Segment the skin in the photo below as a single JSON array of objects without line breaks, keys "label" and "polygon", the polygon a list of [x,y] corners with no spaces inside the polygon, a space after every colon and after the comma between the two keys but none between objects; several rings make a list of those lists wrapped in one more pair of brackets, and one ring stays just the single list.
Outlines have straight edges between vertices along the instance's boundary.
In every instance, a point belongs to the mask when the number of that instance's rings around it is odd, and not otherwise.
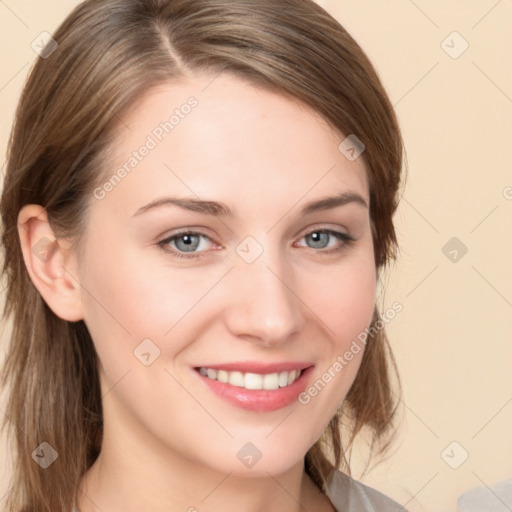
[{"label": "skin", "polygon": [[[358,371],[363,350],[306,406],[298,402],[274,412],[252,412],[235,407],[211,392],[190,368],[214,363],[246,361],[308,361],[315,365],[310,383],[318,380],[372,320],[377,282],[368,208],[354,202],[301,217],[299,211],[307,202],[344,192],[357,193],[369,204],[367,175],[361,157],[351,163],[337,148],[344,138],[307,106],[224,73],[215,79],[200,74],[149,92],[122,117],[130,129],[122,131],[106,173],[109,178],[144,142],[149,133],[192,95],[199,103],[103,200],[91,196],[83,254],[79,259],[66,241],[55,239],[42,206],[26,205],[19,214],[19,233],[29,274],[49,307],[62,319],[85,321],[99,356],[105,430],[101,455],[83,479],[78,506],[82,512],[97,511],[267,511],[334,510],[303,470],[303,459],[342,402]],[[217,217],[167,205],[133,217],[138,208],[167,195],[223,202],[233,211],[233,217]],[[203,233],[200,258],[178,258],[157,245],[183,227]],[[322,238],[328,248],[318,248],[307,233],[330,228],[356,238],[350,246],[332,236]],[[235,250],[247,236],[252,236],[262,248],[262,254],[250,265]],[[161,352],[149,367],[133,355],[143,339],[151,339]],[[263,456],[251,469],[240,462],[236,453],[250,441]],[[35,257],[30,249],[43,237],[56,241],[55,249],[44,262]],[[170,251],[180,252],[175,244],[167,243]]]}]

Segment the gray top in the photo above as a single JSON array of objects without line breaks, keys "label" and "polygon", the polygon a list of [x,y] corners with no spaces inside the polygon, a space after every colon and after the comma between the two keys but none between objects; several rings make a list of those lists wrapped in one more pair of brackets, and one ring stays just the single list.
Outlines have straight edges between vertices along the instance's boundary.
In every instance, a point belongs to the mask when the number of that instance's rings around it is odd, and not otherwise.
[{"label": "gray top", "polygon": [[326,482],[326,494],[339,512],[408,512],[403,506],[392,500],[380,492],[354,480],[340,471],[334,470],[330,475]]},{"label": "gray top", "polygon": [[490,512],[510,512],[512,509],[512,478],[492,486],[481,486],[467,491],[460,495],[457,502],[457,510],[461,512],[479,512],[483,511]]}]

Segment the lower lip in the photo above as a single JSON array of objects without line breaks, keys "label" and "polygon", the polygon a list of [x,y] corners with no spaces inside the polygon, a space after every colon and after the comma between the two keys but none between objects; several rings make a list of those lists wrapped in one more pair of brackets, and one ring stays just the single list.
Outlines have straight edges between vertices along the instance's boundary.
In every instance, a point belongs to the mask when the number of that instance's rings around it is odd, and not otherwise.
[{"label": "lower lip", "polygon": [[251,390],[210,379],[202,375],[197,370],[193,370],[199,377],[209,388],[213,392],[233,405],[242,409],[255,412],[268,412],[278,410],[288,406],[297,401],[297,396],[306,389],[308,380],[313,367],[310,367],[303,370],[299,378],[289,386],[272,390]]}]

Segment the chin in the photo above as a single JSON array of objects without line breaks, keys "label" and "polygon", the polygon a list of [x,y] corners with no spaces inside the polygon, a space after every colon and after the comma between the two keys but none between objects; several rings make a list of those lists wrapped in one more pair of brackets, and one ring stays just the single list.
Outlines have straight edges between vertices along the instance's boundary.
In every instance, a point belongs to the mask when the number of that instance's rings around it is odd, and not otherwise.
[{"label": "chin", "polygon": [[283,436],[277,436],[273,439],[273,434],[268,435],[273,429],[265,429],[258,437],[254,436],[238,437],[230,441],[229,446],[218,446],[217,453],[212,453],[215,460],[211,460],[211,467],[222,473],[230,473],[234,477],[268,478],[269,474],[273,476],[285,473],[298,465],[302,466],[304,458],[310,446],[304,443],[304,435],[295,442],[292,437],[286,435],[287,441],[283,441]]}]

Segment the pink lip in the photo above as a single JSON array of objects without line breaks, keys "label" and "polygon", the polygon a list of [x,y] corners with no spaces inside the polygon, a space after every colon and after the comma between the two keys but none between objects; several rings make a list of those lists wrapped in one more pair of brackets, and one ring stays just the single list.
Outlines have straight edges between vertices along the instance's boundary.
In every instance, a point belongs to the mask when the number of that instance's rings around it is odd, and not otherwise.
[{"label": "pink lip", "polygon": [[248,362],[240,362],[216,364],[207,364],[196,367],[198,369],[201,367],[219,370],[234,371],[239,371],[243,373],[268,374],[273,373],[278,373],[283,371],[302,370],[314,365],[312,362],[291,362],[269,363],[263,363],[246,361]]},{"label": "pink lip", "polygon": [[211,391],[236,407],[254,412],[268,412],[278,410],[288,406],[297,401],[297,396],[306,389],[310,376],[314,367],[309,363],[305,364],[299,363],[283,363],[262,365],[258,363],[235,363],[231,364],[204,366],[213,369],[223,369],[227,371],[241,371],[245,373],[255,373],[259,374],[272,373],[277,373],[281,371],[290,371],[296,369],[302,369],[300,377],[291,385],[273,390],[250,390],[207,378],[199,373],[199,368],[194,369],[196,374]]}]

